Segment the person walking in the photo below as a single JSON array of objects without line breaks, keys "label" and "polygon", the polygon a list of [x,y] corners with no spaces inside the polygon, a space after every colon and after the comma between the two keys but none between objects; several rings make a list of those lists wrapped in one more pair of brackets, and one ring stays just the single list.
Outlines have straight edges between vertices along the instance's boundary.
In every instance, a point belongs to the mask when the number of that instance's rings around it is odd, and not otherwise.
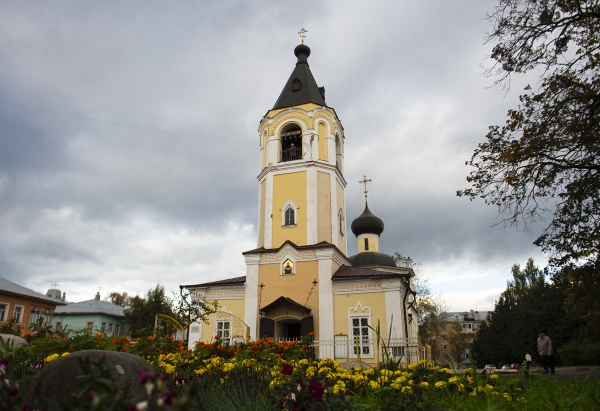
[{"label": "person walking", "polygon": [[531,356],[527,351],[525,355],[525,360],[527,365],[527,369],[529,369],[531,368],[532,358]]},{"label": "person walking", "polygon": [[543,367],[544,367],[545,372],[543,373],[548,374],[548,368],[550,368],[551,374],[555,374],[554,363],[553,349],[551,339],[545,334],[543,330],[540,330],[538,334],[539,335],[537,341],[538,352],[541,357]]}]

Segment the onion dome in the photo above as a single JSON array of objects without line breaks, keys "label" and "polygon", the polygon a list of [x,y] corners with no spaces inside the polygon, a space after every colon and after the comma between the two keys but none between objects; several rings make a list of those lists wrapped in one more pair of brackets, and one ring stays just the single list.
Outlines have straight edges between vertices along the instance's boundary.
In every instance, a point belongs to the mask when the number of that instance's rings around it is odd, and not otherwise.
[{"label": "onion dome", "polygon": [[362,234],[373,234],[380,235],[384,230],[384,224],[382,220],[370,212],[369,208],[366,202],[365,209],[361,215],[352,221],[351,230],[357,237]]},{"label": "onion dome", "polygon": [[295,56],[299,58],[300,61],[300,55],[303,54],[307,57],[306,58],[310,56],[311,51],[309,47],[308,46],[304,44],[299,44],[294,50],[294,52]]},{"label": "onion dome", "polygon": [[353,265],[357,267],[372,266],[379,266],[396,267],[396,264],[392,257],[386,254],[375,252],[364,252],[348,257],[348,259]]}]

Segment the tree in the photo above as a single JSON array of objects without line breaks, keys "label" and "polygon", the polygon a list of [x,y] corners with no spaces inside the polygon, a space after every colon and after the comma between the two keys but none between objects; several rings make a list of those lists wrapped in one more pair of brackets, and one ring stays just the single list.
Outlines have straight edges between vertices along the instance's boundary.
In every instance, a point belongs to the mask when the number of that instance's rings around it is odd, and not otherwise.
[{"label": "tree", "polygon": [[491,55],[495,63],[486,73],[498,76],[496,83],[509,87],[511,74],[541,73],[541,81],[537,89],[527,86],[517,109],[510,109],[504,126],[491,126],[484,142],[480,144],[467,164],[475,168],[466,179],[472,187],[457,192],[457,196],[478,197],[499,210],[505,224],[524,222],[526,226],[548,215],[551,221],[534,243],[550,254],[552,264],[561,266],[572,262],[598,260],[600,243],[600,59],[600,3],[596,0],[501,0],[495,11],[487,17],[494,27],[485,41],[496,42]]},{"label": "tree", "polygon": [[530,258],[523,270],[519,264],[514,264],[511,270],[513,279],[507,283],[507,288],[502,293],[494,309],[489,315],[487,324],[482,324],[473,343],[473,351],[476,362],[480,365],[487,363],[500,365],[505,363],[522,362],[525,352],[529,352],[535,358],[537,354],[537,334],[540,329],[545,330],[552,339],[554,348],[561,347],[577,334],[578,324],[578,319],[571,317],[565,312],[563,303],[565,294],[561,284],[546,282],[546,272],[535,265],[534,260]]},{"label": "tree", "polygon": [[447,326],[448,336],[448,341],[449,355],[454,365],[460,365],[465,358],[466,349],[468,348],[468,340],[470,336],[467,334],[462,332],[462,328],[459,322],[456,321],[448,325]]},{"label": "tree", "polygon": [[422,341],[431,345],[432,359],[437,363],[444,361],[443,341],[439,338],[446,324],[444,320],[446,308],[446,304],[441,295],[432,293],[427,280],[424,280],[417,275],[417,268],[422,264],[408,256],[403,256],[397,252],[392,256],[397,266],[413,269],[416,273],[411,282],[412,289],[417,295],[414,306],[418,313],[419,334]]},{"label": "tree", "polygon": [[166,294],[163,286],[159,284],[155,288],[148,291],[146,298],[138,296],[130,296],[126,293],[111,292],[108,298],[112,303],[123,306],[124,310],[125,321],[128,325],[133,336],[141,336],[150,335],[154,332],[155,318],[157,314],[163,314],[173,316],[172,302]]}]

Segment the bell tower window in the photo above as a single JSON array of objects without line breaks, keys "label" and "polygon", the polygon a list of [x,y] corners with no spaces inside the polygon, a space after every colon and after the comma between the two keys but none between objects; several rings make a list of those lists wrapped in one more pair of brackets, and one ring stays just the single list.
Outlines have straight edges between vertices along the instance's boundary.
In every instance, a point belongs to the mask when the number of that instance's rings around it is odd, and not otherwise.
[{"label": "bell tower window", "polygon": [[280,136],[281,149],[280,162],[293,161],[302,159],[302,131],[300,127],[294,124],[291,127],[284,129]]},{"label": "bell tower window", "polygon": [[294,225],[295,223],[295,211],[290,205],[285,211],[285,220],[284,225],[287,226]]},{"label": "bell tower window", "polygon": [[296,227],[297,223],[297,211],[299,207],[289,198],[283,205],[280,209],[282,213],[282,227]]},{"label": "bell tower window", "polygon": [[365,250],[369,250],[369,247],[368,238],[365,238],[364,241],[364,246]]}]

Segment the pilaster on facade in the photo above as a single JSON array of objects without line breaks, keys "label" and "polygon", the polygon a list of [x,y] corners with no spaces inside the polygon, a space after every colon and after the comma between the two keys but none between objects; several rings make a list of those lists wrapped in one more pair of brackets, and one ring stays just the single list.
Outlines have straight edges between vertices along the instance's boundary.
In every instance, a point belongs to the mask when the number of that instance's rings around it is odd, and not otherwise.
[{"label": "pilaster on facade", "polygon": [[[317,251],[319,278],[319,340],[331,341],[334,340],[334,315],[333,292],[333,286],[331,278],[332,266],[332,259],[324,257],[321,252]],[[320,348],[319,354],[321,358],[334,358],[334,346],[325,346]]]},{"label": "pilaster on facade", "polygon": [[257,338],[258,330],[258,325],[259,315],[258,311],[259,287],[259,272],[260,254],[251,254],[245,256],[246,264],[245,302],[244,321],[249,327],[252,338]]},{"label": "pilaster on facade", "polygon": [[307,169],[307,182],[306,186],[307,190],[307,244],[310,245],[318,243],[318,231],[317,227],[318,213],[317,207],[318,203],[317,170],[314,166]]},{"label": "pilaster on facade", "polygon": [[273,173],[267,173],[266,178],[264,213],[264,248],[272,248],[273,226]]}]

